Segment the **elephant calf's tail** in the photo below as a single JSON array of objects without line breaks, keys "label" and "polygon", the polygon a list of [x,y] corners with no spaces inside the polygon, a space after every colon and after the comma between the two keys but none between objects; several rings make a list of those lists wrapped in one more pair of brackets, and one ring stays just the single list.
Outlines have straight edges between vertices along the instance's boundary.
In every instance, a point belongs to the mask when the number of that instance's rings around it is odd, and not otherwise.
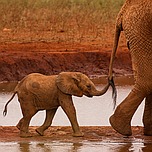
[{"label": "elephant calf's tail", "polygon": [[5,106],[3,113],[3,116],[6,116],[7,112],[7,106],[11,101],[14,97],[17,92],[16,91],[8,101]]},{"label": "elephant calf's tail", "polygon": [[111,80],[109,79],[108,81],[112,88],[112,95],[114,106],[114,110],[116,106],[117,92],[113,78],[113,76]]}]

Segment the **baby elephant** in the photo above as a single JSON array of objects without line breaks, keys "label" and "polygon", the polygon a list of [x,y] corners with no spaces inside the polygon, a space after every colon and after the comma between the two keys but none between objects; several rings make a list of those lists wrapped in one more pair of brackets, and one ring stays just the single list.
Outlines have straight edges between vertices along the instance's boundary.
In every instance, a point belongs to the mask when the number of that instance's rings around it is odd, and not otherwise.
[{"label": "baby elephant", "polygon": [[33,73],[28,75],[20,81],[20,82],[16,87],[14,91],[14,93],[10,100],[6,103],[5,107],[4,112],[3,111],[4,117],[7,113],[7,106],[17,93],[20,104],[23,116],[23,118],[18,122],[17,127],[20,131],[20,137],[31,137],[31,134],[29,132],[29,124],[32,117],[40,110],[46,110],[46,116],[44,124],[35,130],[41,135],[43,135],[45,130],[51,125],[52,121],[53,118],[59,106],[61,106],[64,111],[70,120],[73,131],[73,136],[78,137],[83,136],[83,134],[80,130],[77,120],[76,116],[76,112],[72,99],[72,95],[76,96],[81,97],[84,95],[88,96],[86,97],[98,96],[102,95],[108,90],[110,83],[109,83],[100,91],[96,90],[95,86],[93,83],[86,75],[79,72],[62,72],[58,75],[54,75],[48,76],[41,74],[37,73]]}]

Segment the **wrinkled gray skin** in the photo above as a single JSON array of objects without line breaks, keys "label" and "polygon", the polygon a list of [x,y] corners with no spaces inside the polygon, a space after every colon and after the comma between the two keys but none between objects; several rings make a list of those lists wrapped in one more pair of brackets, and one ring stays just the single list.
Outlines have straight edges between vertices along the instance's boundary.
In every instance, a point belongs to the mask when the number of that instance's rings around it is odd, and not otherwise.
[{"label": "wrinkled gray skin", "polygon": [[76,112],[72,99],[72,95],[76,96],[81,97],[84,95],[88,97],[97,96],[103,95],[107,90],[109,88],[109,84],[108,84],[100,91],[96,90],[95,86],[91,80],[85,75],[81,73],[77,72],[63,72],[58,75],[56,75],[48,76],[37,73],[30,74],[28,75],[23,79],[21,81],[16,87],[14,91],[14,93],[12,97],[7,103],[4,110],[3,114],[6,115],[7,113],[7,106],[9,102],[13,99],[16,93],[17,93],[20,104],[22,111],[23,117],[19,122],[17,126],[17,127],[20,131],[20,136],[23,137],[30,137],[31,135],[29,132],[29,124],[32,117],[40,110],[46,110],[46,116],[44,124],[35,130],[41,135],[43,135],[45,130],[51,125],[52,121],[53,118],[59,106],[61,106],[64,111],[68,117],[71,123],[73,131],[73,136],[78,137],[83,136],[83,133],[80,131],[76,116]]},{"label": "wrinkled gray skin", "polygon": [[146,97],[144,114],[143,118],[144,130],[144,135],[152,135],[152,0],[126,0],[123,6],[118,15],[116,23],[116,29],[114,46],[111,58],[109,70],[109,79],[113,78],[112,77],[112,72],[114,59],[121,31],[124,31],[128,44],[129,49],[131,54],[133,71],[134,71],[135,84],[133,88],[127,97],[123,101],[116,109],[114,113],[110,118],[110,122],[113,128],[121,134],[129,136],[132,135],[131,126],[131,120],[136,110],[143,100]]}]

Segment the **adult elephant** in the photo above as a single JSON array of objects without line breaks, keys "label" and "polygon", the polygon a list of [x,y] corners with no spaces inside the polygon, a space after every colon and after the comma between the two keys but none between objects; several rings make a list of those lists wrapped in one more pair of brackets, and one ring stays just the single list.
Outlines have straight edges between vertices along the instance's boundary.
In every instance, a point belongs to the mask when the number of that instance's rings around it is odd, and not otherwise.
[{"label": "adult elephant", "polygon": [[6,105],[3,114],[6,115],[7,113],[7,105],[14,97],[16,93],[18,96],[18,100],[19,100],[22,111],[23,117],[19,122],[17,126],[18,129],[20,129],[20,136],[23,137],[30,137],[31,135],[29,132],[29,124],[32,117],[40,110],[46,110],[46,118],[44,124],[35,130],[41,135],[43,135],[45,130],[51,125],[52,121],[53,118],[59,106],[61,106],[64,111],[68,117],[71,123],[73,131],[73,136],[77,137],[82,136],[84,134],[80,131],[76,116],[76,111],[72,101],[72,95],[76,96],[81,97],[84,95],[88,96],[86,97],[98,96],[103,95],[107,90],[111,84],[112,83],[108,83],[101,91],[98,91],[93,83],[86,75],[79,72],[62,72],[58,75],[56,75],[48,76],[37,73],[30,74],[25,77],[21,81],[16,87],[13,95]]},{"label": "adult elephant", "polygon": [[143,100],[146,97],[145,103],[145,107],[143,119],[144,129],[144,135],[152,135],[152,0],[126,0],[123,6],[118,15],[116,25],[116,31],[115,36],[114,47],[112,52],[110,64],[109,69],[109,79],[113,78],[112,77],[112,72],[114,59],[118,44],[119,38],[121,31],[124,31],[128,43],[128,47],[130,51],[131,55],[133,71],[134,71],[135,84],[133,88],[127,97],[123,101],[116,109],[114,113],[110,118],[110,122],[113,128],[121,134],[129,136],[132,135],[131,126],[131,120],[136,110]]}]

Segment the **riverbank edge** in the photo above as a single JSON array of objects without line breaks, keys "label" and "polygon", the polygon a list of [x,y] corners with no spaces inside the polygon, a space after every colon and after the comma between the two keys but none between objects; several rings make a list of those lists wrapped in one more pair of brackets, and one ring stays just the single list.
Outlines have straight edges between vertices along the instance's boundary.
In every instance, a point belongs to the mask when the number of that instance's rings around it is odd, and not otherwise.
[{"label": "riverbank edge", "polygon": [[52,126],[48,128],[45,132],[44,136],[40,136],[35,132],[36,126],[31,126],[30,125],[29,130],[33,136],[34,137],[26,138],[20,138],[19,135],[19,130],[14,126],[1,126],[0,129],[0,142],[51,142],[55,141],[68,142],[79,142],[88,141],[95,142],[114,143],[145,143],[152,144],[152,136],[144,136],[143,133],[143,127],[141,126],[133,126],[132,129],[133,135],[128,137],[127,136],[123,136],[118,133],[111,128],[113,127],[107,126],[80,126],[81,131],[84,133],[84,137],[73,137],[72,134],[72,128],[69,126]]}]

